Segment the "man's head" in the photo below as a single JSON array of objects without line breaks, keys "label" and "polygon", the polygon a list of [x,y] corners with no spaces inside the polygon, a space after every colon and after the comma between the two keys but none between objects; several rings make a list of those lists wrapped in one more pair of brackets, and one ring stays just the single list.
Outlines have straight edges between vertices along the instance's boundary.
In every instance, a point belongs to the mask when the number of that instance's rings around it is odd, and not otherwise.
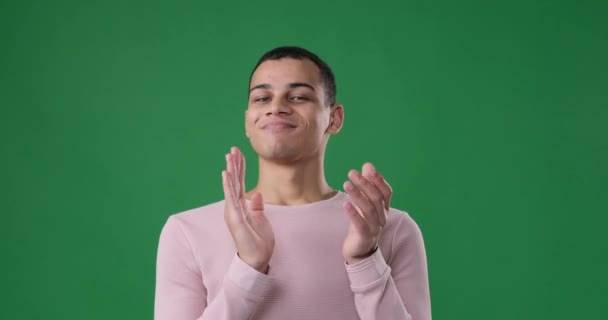
[{"label": "man's head", "polygon": [[336,85],[333,74],[329,66],[314,54],[304,49],[296,47],[281,47],[270,51],[261,57],[250,76],[248,107],[246,114],[246,134],[258,155],[264,159],[285,162],[291,162],[324,154],[325,147],[330,134],[335,134],[340,130],[343,120],[343,107],[335,102]]},{"label": "man's head", "polygon": [[337,90],[336,89],[335,77],[330,67],[321,59],[315,54],[303,48],[290,46],[285,46],[283,47],[279,47],[267,52],[260,58],[250,74],[249,84],[251,89],[251,81],[255,72],[260,65],[266,61],[273,60],[278,60],[286,58],[298,60],[308,60],[314,63],[320,73],[323,84],[325,103],[329,106],[335,104]]}]

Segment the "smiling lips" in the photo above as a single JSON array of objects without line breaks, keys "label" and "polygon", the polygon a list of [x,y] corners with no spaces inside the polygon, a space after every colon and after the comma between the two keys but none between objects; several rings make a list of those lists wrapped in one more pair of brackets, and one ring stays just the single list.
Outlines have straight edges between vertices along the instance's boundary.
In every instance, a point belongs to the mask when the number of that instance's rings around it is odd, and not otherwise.
[{"label": "smiling lips", "polygon": [[262,126],[261,129],[272,131],[274,132],[279,131],[289,130],[295,128],[296,126],[284,121],[270,121]]}]

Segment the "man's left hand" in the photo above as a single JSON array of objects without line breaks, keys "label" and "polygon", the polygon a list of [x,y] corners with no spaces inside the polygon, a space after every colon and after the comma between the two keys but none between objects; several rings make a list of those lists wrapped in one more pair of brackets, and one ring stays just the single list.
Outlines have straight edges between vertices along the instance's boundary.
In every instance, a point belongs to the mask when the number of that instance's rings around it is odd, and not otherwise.
[{"label": "man's left hand", "polygon": [[383,228],[386,224],[392,191],[390,186],[383,177],[379,174],[371,163],[365,163],[362,168],[362,174],[353,169],[349,171],[348,176],[351,181],[346,181],[343,186],[345,191],[349,194],[351,201],[344,202],[344,208],[351,221],[348,233],[343,245],[343,256],[348,264],[353,264],[368,257],[378,249],[379,240],[381,236]]}]

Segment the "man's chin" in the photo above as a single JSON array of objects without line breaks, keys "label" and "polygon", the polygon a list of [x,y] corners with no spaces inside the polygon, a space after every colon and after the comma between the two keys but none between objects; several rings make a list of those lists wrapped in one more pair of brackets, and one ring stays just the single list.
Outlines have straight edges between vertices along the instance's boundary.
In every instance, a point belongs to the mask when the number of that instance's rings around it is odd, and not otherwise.
[{"label": "man's chin", "polygon": [[273,146],[267,146],[261,150],[256,150],[260,158],[266,161],[283,163],[287,163],[294,162],[302,157],[301,150],[294,146],[280,145],[275,145]]}]

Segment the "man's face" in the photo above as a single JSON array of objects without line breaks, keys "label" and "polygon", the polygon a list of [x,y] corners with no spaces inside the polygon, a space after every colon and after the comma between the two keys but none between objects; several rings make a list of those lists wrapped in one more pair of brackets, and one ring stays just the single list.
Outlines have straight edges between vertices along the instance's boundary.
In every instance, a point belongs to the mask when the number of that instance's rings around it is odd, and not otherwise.
[{"label": "man's face", "polygon": [[268,60],[258,66],[251,78],[248,106],[245,119],[247,136],[257,154],[264,159],[290,162],[315,155],[324,150],[329,134],[336,133],[341,125],[336,126],[331,115],[335,114],[336,106],[329,107],[325,105],[325,95],[322,78],[319,69],[312,61],[305,59],[300,60],[287,58],[276,60]]}]

